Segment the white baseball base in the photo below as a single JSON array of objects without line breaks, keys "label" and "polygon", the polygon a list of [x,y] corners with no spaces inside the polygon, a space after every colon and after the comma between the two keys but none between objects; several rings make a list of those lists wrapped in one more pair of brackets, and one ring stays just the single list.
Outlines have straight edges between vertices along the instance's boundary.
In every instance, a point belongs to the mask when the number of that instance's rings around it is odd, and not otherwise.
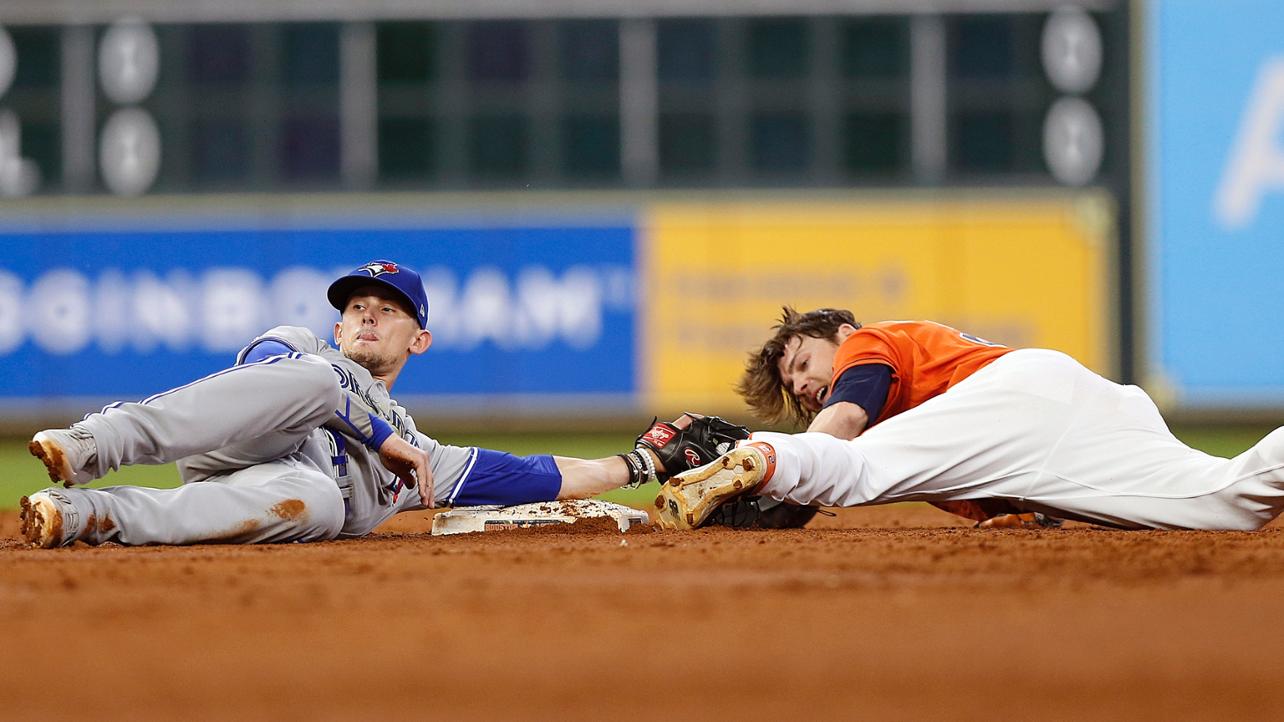
[{"label": "white baseball base", "polygon": [[439,513],[433,519],[432,535],[448,535],[530,527],[552,524],[570,524],[582,519],[607,517],[613,519],[622,533],[635,526],[644,526],[650,523],[647,513],[615,503],[593,500],[571,500],[563,501],[542,502],[513,506],[488,506],[460,507]]}]

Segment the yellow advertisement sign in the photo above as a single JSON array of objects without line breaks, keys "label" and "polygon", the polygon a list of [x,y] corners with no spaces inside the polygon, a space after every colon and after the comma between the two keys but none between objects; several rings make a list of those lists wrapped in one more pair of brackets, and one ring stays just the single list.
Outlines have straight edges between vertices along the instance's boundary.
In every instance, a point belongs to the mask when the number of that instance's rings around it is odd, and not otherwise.
[{"label": "yellow advertisement sign", "polygon": [[1111,210],[1102,197],[1094,195],[1041,199],[919,199],[807,201],[765,200],[658,204],[647,210],[642,223],[646,309],[640,385],[652,407],[668,410],[689,409],[745,416],[744,407],[733,390],[748,354],[768,338],[784,304],[802,311],[823,307],[851,309],[858,320],[925,319],[939,321],[1007,346],[1058,348],[1108,376],[1115,369],[1110,346],[1114,326],[1107,314],[1114,234]]}]

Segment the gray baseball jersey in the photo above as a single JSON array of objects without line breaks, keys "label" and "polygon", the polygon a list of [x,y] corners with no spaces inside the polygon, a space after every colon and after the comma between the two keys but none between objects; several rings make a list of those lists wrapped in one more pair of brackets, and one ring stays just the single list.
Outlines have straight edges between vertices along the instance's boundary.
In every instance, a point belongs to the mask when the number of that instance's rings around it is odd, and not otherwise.
[{"label": "gray baseball jersey", "polygon": [[64,490],[85,527],[79,538],[90,543],[116,541],[124,544],[226,542],[309,541],[366,534],[395,513],[423,507],[415,488],[402,488],[395,475],[383,468],[375,451],[362,444],[373,437],[374,416],[430,455],[437,502],[450,499],[467,470],[473,450],[441,444],[418,431],[411,416],[370,373],[306,329],[280,326],[255,339],[247,348],[269,339],[296,351],[235,366],[137,403],[115,403],[78,423],[94,436],[98,455],[90,470],[99,477],[126,464],[177,462],[184,485],[176,489],[161,490],[127,486]]}]

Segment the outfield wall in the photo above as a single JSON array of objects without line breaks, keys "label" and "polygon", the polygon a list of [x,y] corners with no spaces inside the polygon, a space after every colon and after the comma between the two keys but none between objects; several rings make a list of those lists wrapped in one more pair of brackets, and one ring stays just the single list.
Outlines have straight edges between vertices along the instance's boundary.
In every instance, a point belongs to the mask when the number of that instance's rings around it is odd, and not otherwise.
[{"label": "outfield wall", "polygon": [[1277,0],[1186,0],[1147,3],[1146,32],[1146,230],[1139,279],[1144,301],[1145,354],[1138,366],[1145,386],[1169,409],[1238,415],[1248,412],[1275,413],[1284,406],[1284,328],[1279,317],[1284,284],[1284,7]]},{"label": "outfield wall", "polygon": [[861,319],[934,318],[1002,343],[1058,347],[1107,374],[1114,370],[1112,302],[1113,208],[1098,194],[1012,195],[774,195],[716,197],[561,196],[228,198],[216,203],[152,198],[127,212],[96,216],[69,202],[47,203],[0,223],[0,412],[10,426],[81,413],[111,400],[142,397],[225,367],[249,338],[277,323],[297,324],[328,336],[337,313],[323,299],[330,279],[372,258],[391,258],[421,270],[429,288],[434,346],[426,357],[410,363],[395,393],[423,416],[450,418],[590,419],[697,409],[744,416],[731,388],[747,351],[765,337],[781,305],[851,307]]},{"label": "outfield wall", "polygon": [[743,368],[746,352],[762,343],[785,302],[799,309],[834,307],[851,309],[859,320],[935,319],[1002,344],[1059,348],[1106,374],[1115,371],[1112,343],[1117,334],[1109,306],[1114,252],[1110,210],[1101,199],[1086,197],[1031,200],[914,198],[660,204],[647,211],[648,298],[643,348],[649,349],[645,388],[651,401],[664,408],[740,409],[731,387]]}]

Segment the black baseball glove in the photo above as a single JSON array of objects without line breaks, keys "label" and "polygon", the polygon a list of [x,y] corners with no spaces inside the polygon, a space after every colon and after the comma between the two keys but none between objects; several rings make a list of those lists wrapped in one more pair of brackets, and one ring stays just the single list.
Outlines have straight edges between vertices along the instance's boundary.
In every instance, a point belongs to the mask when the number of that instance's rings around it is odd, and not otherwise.
[{"label": "black baseball glove", "polygon": [[692,419],[691,425],[681,429],[673,423],[653,421],[649,429],[636,438],[636,446],[650,449],[660,461],[665,471],[656,473],[660,481],[667,480],[671,476],[707,464],[733,448],[738,441],[749,438],[750,432],[746,427],[734,424],[716,416],[704,416],[687,412],[684,416]]},{"label": "black baseball glove", "polygon": [[[653,421],[652,426],[636,439],[636,445],[654,451],[665,471],[656,473],[662,482],[671,476],[709,463],[733,448],[738,441],[749,438],[751,432],[745,427],[731,423],[719,417],[685,413],[693,421],[687,428],[679,428],[673,423]],[[713,512],[703,525],[729,526],[736,528],[763,528],[772,529],[801,528],[816,515],[817,508],[783,503],[766,497],[742,496],[731,500]]]},{"label": "black baseball glove", "polygon": [[786,529],[803,527],[820,511],[815,507],[797,505],[778,501],[770,497],[752,496],[740,496],[732,499],[713,511],[703,525],[720,525],[743,529]]}]

